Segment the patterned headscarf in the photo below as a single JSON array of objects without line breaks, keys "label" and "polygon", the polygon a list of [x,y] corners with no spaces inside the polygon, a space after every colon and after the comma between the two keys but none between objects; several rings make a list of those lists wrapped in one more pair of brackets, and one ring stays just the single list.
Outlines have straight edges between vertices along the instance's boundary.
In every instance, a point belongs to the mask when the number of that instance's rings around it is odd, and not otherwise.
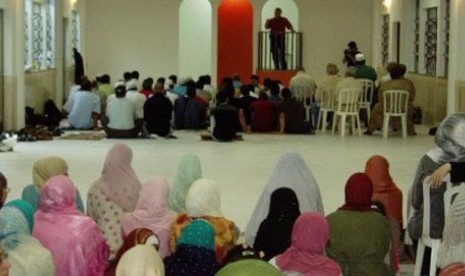
[{"label": "patterned headscarf", "polygon": [[171,188],[168,201],[168,206],[173,210],[179,213],[186,212],[185,201],[186,197],[189,190],[191,186],[194,182],[202,177],[200,160],[197,155],[185,155],[182,159],[178,167],[177,175]]},{"label": "patterned headscarf", "polygon": [[98,186],[103,191],[105,195],[118,205],[128,212],[134,211],[139,195],[141,184],[131,165],[133,155],[130,147],[122,143],[117,143],[108,151],[102,172],[102,176],[93,184]]},{"label": "patterned headscarf", "polygon": [[426,154],[434,161],[441,164],[449,162],[465,162],[465,113],[456,113],[448,116],[442,121],[437,130],[435,137],[435,144],[439,147],[430,151]]},{"label": "patterned headscarf", "polygon": [[220,267],[216,259],[214,248],[214,244],[215,232],[213,228],[207,221],[200,219],[195,219],[184,228],[179,239],[178,239],[176,251],[173,255],[164,259],[166,275],[214,275],[219,268]]},{"label": "patterned headscarf", "polygon": [[68,166],[65,160],[60,157],[54,156],[43,158],[36,161],[33,166],[33,183],[37,190],[40,191],[47,180],[53,176],[60,175],[68,175]]}]

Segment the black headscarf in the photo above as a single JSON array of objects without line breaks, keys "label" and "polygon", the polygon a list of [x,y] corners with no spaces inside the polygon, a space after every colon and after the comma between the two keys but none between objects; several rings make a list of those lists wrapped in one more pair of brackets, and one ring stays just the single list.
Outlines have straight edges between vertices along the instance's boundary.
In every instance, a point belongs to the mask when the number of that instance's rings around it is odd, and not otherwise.
[{"label": "black headscarf", "polygon": [[265,220],[260,225],[255,241],[254,250],[259,251],[263,251],[265,254],[264,259],[268,261],[275,256],[285,251],[290,246],[292,229],[295,221],[300,216],[299,203],[297,197],[294,191],[289,188],[278,188],[271,195],[269,212]]}]

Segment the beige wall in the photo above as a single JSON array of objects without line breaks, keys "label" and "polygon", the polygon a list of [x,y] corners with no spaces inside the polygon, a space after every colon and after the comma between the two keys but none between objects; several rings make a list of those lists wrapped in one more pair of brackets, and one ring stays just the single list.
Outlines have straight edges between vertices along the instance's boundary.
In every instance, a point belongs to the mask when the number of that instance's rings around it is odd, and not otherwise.
[{"label": "beige wall", "polygon": [[330,62],[337,64],[340,69],[345,68],[342,64],[343,51],[347,46],[348,42],[352,40],[357,42],[360,51],[366,55],[367,63],[371,65],[372,57],[372,26],[373,0],[307,0],[296,1],[300,11],[299,17],[300,21],[300,27],[303,32],[304,40],[303,44],[304,46],[303,63],[305,68],[309,70],[311,74],[321,78],[325,73],[326,64]]},{"label": "beige wall", "polygon": [[84,57],[87,73],[91,76],[102,73],[109,73],[114,81],[122,76],[123,72],[136,69],[141,73],[141,77],[152,76],[156,77],[178,72],[178,16],[180,0],[139,0],[135,1],[119,0],[87,0],[85,13],[86,21],[82,22],[85,32],[85,39],[86,43]]},{"label": "beige wall", "polygon": [[33,107],[36,113],[43,113],[43,106],[46,100],[51,99],[55,101],[56,89],[56,74],[55,70],[45,70],[26,74],[26,106]]},{"label": "beige wall", "polygon": [[[117,0],[87,0],[85,14],[87,19],[84,23],[86,38],[86,50],[84,56],[87,72],[92,76],[105,72],[109,73],[112,77],[113,81],[120,77],[124,71],[138,69],[143,77],[150,76],[166,76],[172,73],[178,73],[178,13],[181,0],[139,0],[135,1]],[[373,0],[294,0],[299,8],[299,27],[304,34],[304,65],[314,76],[323,76],[325,72],[325,67],[328,62],[332,62],[342,66],[342,53],[350,40],[355,40],[359,45],[360,50],[366,54],[369,63],[372,59],[372,22]],[[260,9],[266,1],[260,0],[250,0],[255,9]],[[216,5],[213,5],[213,24],[216,24]],[[254,22],[261,22],[261,17],[255,17]],[[216,34],[211,35],[216,40]],[[259,28],[260,23],[254,25]],[[212,53],[217,53],[215,48]]]}]

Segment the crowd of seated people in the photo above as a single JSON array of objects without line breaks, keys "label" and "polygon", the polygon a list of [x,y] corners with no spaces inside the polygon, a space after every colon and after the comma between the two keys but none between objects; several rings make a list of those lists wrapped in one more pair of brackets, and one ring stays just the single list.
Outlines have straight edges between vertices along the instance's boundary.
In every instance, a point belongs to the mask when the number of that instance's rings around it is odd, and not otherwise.
[{"label": "crowd of seated people", "polygon": [[[218,183],[202,174],[200,159],[194,155],[187,155],[181,160],[176,177],[172,185],[162,176],[153,176],[142,184],[132,163],[133,155],[131,148],[123,143],[116,143],[108,151],[101,174],[87,192],[87,206],[85,210],[78,190],[69,176],[67,162],[59,157],[44,157],[34,163],[31,176],[33,184],[24,187],[22,198],[6,202],[9,189],[7,177],[0,173],[0,272],[4,275],[69,275],[140,275],[145,272],[154,275],[233,275],[243,270],[268,275],[398,275],[404,247],[401,236],[405,226],[402,215],[403,196],[390,175],[388,159],[376,154],[367,160],[364,173],[355,173],[348,178],[345,188],[345,199],[340,208],[325,217],[323,206],[325,199],[311,170],[298,153],[290,152],[282,155],[257,201],[244,232],[222,212],[221,195]],[[446,188],[441,179],[449,172],[453,183],[462,182],[465,157],[465,114],[457,113],[449,116],[439,125],[435,140],[437,147],[426,153],[420,162],[408,199],[414,211],[408,222],[407,233],[416,243],[421,235],[422,208],[432,208],[430,236],[442,239],[441,252],[438,262],[442,275],[462,269],[459,263],[464,263],[463,210],[465,188],[460,191],[453,205],[450,219],[444,219],[443,195]],[[428,175],[432,179],[431,206],[423,206],[422,183]],[[228,95],[219,91],[221,103],[228,103]],[[426,256],[423,262],[426,271],[429,267]],[[245,245],[238,243],[243,232]]]}]

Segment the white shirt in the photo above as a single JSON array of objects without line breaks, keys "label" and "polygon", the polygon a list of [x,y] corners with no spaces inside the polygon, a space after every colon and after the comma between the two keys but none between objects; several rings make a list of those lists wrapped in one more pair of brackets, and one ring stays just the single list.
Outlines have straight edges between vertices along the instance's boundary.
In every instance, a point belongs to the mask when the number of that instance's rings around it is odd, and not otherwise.
[{"label": "white shirt", "polygon": [[136,110],[137,118],[143,118],[144,110],[143,111],[144,104],[146,100],[146,97],[142,94],[135,90],[129,90],[128,92],[127,90],[126,98],[130,100],[135,104]]},{"label": "white shirt", "polygon": [[310,97],[314,95],[317,87],[315,82],[314,79],[303,71],[299,71],[295,76],[291,78],[290,83],[290,89],[293,93],[297,93],[294,91],[303,90],[308,91],[309,95],[305,95],[306,97]]},{"label": "white shirt", "polygon": [[118,98],[114,96],[116,95],[112,95],[108,97],[106,114],[109,119],[108,127],[112,129],[126,130],[134,128],[135,126],[134,122],[137,117],[136,108],[134,103],[130,100],[126,98]]}]

